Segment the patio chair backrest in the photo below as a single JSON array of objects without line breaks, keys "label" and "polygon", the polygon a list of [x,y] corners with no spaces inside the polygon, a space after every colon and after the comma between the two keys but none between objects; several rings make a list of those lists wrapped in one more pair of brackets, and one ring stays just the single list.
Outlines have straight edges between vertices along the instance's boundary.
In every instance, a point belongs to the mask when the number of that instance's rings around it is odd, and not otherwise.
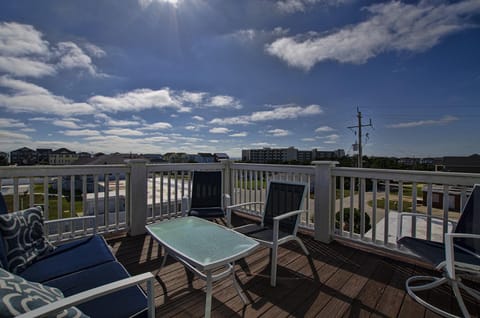
[{"label": "patio chair backrest", "polygon": [[[457,225],[455,229],[455,233],[461,233],[476,234],[480,235],[480,184],[475,185],[462,213],[460,217]],[[477,254],[480,254],[480,244],[479,240],[469,239],[459,239],[455,240],[455,244],[462,247],[467,249]]]},{"label": "patio chair backrest", "polygon": [[[288,212],[302,209],[305,193],[306,185],[301,183],[291,183],[287,182],[271,181],[269,184],[267,198],[265,205],[265,209],[263,221],[264,226],[273,228],[273,218]],[[293,233],[297,224],[298,215],[285,219],[280,222],[280,230],[286,233]]]},{"label": "patio chair backrest", "polygon": [[4,198],[2,193],[0,191],[0,214],[7,214],[8,212],[8,211],[5,199]]},{"label": "patio chair backrest", "polygon": [[222,176],[221,171],[193,171],[193,179],[191,204],[190,208],[201,208],[222,207]]}]

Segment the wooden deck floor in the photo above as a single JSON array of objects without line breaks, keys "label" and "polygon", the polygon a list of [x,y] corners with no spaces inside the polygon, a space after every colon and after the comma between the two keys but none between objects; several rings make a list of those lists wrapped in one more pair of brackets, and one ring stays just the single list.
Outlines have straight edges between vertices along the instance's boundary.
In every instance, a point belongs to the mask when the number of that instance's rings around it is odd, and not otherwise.
[{"label": "wooden deck floor", "polygon": [[[307,236],[301,236],[312,256],[307,258],[295,243],[287,244],[280,248],[277,287],[272,289],[269,284],[269,250],[261,248],[237,265],[237,276],[243,289],[250,301],[249,305],[244,306],[229,278],[214,284],[213,289],[212,316],[219,317],[325,317],[438,317],[435,314],[413,301],[404,289],[405,279],[414,274],[429,274],[427,270],[388,258],[372,254],[334,242],[330,244],[323,244]],[[155,286],[156,317],[203,317],[205,297],[204,281],[194,278],[190,287],[184,267],[170,258],[165,268],[159,273]],[[131,274],[137,274],[147,271],[156,273],[161,263],[161,247],[148,235],[135,237],[125,237],[108,240],[115,254]],[[456,303],[448,289],[444,288],[437,292],[426,295],[431,301],[459,314]],[[479,305],[467,296],[469,311],[478,317]]]}]

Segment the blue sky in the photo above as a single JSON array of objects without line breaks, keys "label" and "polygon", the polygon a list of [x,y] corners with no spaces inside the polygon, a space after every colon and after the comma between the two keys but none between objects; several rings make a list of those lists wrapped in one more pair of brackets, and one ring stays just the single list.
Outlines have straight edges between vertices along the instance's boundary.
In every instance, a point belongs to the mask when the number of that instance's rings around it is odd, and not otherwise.
[{"label": "blue sky", "polygon": [[357,125],[356,112],[358,106],[367,122],[371,117],[374,128],[366,128],[364,153],[368,155],[421,157],[451,155],[468,155],[480,152],[480,144],[477,137],[480,118],[480,0],[391,2],[347,0],[128,0],[42,1],[0,1],[0,151],[10,151],[23,146],[34,148],[68,148],[75,151],[152,153],[179,152],[226,152],[231,156],[240,156],[241,149],[294,146],[300,149],[341,150],[352,156],[356,135],[347,127]]}]

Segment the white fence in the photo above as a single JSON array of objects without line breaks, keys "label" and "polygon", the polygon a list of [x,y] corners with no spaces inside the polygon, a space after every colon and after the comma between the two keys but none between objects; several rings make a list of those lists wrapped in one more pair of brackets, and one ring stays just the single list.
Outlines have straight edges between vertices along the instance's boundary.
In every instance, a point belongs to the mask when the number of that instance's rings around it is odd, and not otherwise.
[{"label": "white fence", "polygon": [[[310,212],[302,220],[301,225],[304,229],[313,230],[316,238],[323,241],[334,239],[352,240],[384,248],[395,248],[397,224],[396,219],[398,212],[405,211],[439,216],[445,220],[457,219],[473,185],[480,182],[480,174],[344,168],[336,167],[334,162],[317,162],[309,166],[249,164],[226,161],[210,164],[149,164],[144,160],[130,160],[123,165],[79,166],[36,166],[0,167],[0,185],[10,209],[17,210],[28,206],[41,205],[47,218],[58,219],[86,215],[95,215],[97,233],[128,231],[133,235],[144,233],[145,224],[180,216],[182,198],[190,196],[192,172],[196,170],[222,170],[224,192],[230,195],[232,204],[265,200],[268,181],[279,180],[303,182],[309,185],[305,208]],[[444,231],[449,230],[447,223],[421,222],[419,218],[412,218],[403,224],[404,234],[423,237],[430,240],[442,240]],[[257,215],[261,212],[247,209],[242,212]]]}]

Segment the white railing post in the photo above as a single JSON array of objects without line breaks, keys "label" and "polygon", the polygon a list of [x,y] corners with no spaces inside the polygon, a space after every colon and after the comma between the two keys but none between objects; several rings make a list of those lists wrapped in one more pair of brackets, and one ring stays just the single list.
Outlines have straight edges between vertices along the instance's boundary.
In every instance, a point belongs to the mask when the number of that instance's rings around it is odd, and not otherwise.
[{"label": "white railing post", "polygon": [[314,227],[315,239],[325,243],[331,242],[332,220],[333,211],[331,211],[335,206],[335,202],[332,198],[332,191],[336,191],[332,187],[332,177],[331,170],[339,162],[331,161],[314,161],[311,163],[315,165],[314,189],[315,193],[314,208],[314,213],[315,217],[314,222]]},{"label": "white railing post", "polygon": [[229,159],[223,159],[219,161],[223,164],[223,188],[224,194],[228,194],[231,198],[232,197],[231,180],[231,166],[234,161]]},{"label": "white railing post", "polygon": [[134,236],[143,234],[147,231],[145,230],[147,211],[147,173],[146,164],[148,161],[144,159],[131,159],[126,161],[126,162],[130,168],[130,179],[128,192],[129,196],[129,235]]}]

